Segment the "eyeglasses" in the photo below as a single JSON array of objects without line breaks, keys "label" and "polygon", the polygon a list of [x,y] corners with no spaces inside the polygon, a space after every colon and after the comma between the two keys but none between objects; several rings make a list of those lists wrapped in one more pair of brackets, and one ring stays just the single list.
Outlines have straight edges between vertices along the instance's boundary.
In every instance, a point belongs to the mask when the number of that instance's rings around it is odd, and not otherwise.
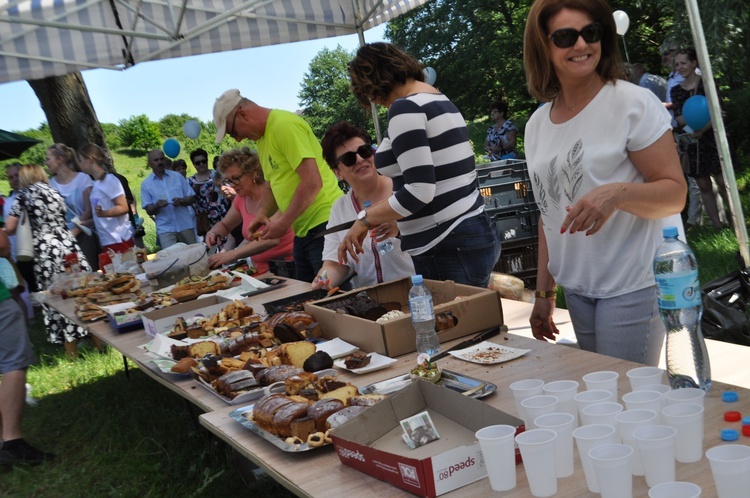
[{"label": "eyeglasses", "polygon": [[373,155],[373,150],[371,145],[367,144],[363,144],[356,149],[356,151],[350,151],[345,153],[341,155],[337,158],[336,163],[341,163],[348,167],[354,166],[357,162],[357,154],[363,159],[367,159]]},{"label": "eyeglasses", "polygon": [[582,37],[586,43],[595,43],[601,41],[602,31],[602,25],[598,22],[594,22],[584,27],[579,31],[572,28],[566,28],[557,30],[548,36],[556,46],[562,49],[569,48],[576,44],[579,37]]},{"label": "eyeglasses", "polygon": [[193,164],[197,165],[202,164],[208,164],[208,161],[204,159],[205,160],[199,160],[193,161]]},{"label": "eyeglasses", "polygon": [[229,133],[230,136],[233,137],[235,136],[235,127],[238,114],[239,108],[237,108],[234,115]]},{"label": "eyeglasses", "polygon": [[226,185],[232,185],[234,186],[239,185],[241,178],[247,173],[243,171],[239,176],[233,177],[226,177],[224,183]]}]

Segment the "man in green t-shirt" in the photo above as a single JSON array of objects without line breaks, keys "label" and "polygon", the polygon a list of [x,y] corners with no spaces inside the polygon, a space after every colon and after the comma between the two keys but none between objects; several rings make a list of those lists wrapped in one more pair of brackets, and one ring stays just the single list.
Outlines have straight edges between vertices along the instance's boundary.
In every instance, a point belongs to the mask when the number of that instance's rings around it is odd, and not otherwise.
[{"label": "man in green t-shirt", "polygon": [[[11,293],[0,278],[0,417],[1,423],[0,465],[37,464],[50,459],[54,456],[37,449],[26,442],[22,436],[21,423],[26,394],[26,370],[35,360],[23,313],[17,302],[11,298]],[[8,238],[4,231],[0,230],[0,257],[9,257],[10,247]]]},{"label": "man in green t-shirt", "polygon": [[[262,200],[255,218],[248,230],[251,234],[263,225],[262,239],[279,239],[291,226],[295,233],[294,248],[296,279],[311,282],[322,266],[323,237],[315,238],[318,233],[325,230],[332,205],[342,193],[335,176],[323,158],[320,144],[306,121],[298,115],[287,111],[265,108],[241,96],[239,90],[233,89],[226,92],[217,99],[213,109],[214,121],[217,127],[216,143],[221,142],[226,134],[239,141],[246,138],[256,141],[265,181],[269,183],[272,194]],[[283,215],[273,222],[269,219],[278,209]]]}]

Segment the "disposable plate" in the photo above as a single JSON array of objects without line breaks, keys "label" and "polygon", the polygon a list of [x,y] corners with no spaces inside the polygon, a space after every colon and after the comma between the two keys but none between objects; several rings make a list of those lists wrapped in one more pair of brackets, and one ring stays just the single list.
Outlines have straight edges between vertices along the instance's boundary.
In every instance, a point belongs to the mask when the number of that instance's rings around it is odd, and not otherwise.
[{"label": "disposable plate", "polygon": [[351,354],[359,349],[358,347],[348,343],[338,338],[333,339],[328,341],[316,343],[316,351],[323,351],[329,354],[332,359],[342,358]]},{"label": "disposable plate", "polygon": [[374,352],[367,355],[371,358],[370,362],[364,367],[356,369],[348,369],[345,364],[345,359],[343,358],[334,361],[334,366],[344,369],[356,374],[364,374],[386,368],[399,360],[397,360]]},{"label": "disposable plate", "polygon": [[509,361],[524,355],[531,350],[514,348],[499,345],[488,341],[484,341],[474,346],[462,350],[454,351],[450,351],[449,354],[457,358],[474,363],[485,364],[495,364]]}]

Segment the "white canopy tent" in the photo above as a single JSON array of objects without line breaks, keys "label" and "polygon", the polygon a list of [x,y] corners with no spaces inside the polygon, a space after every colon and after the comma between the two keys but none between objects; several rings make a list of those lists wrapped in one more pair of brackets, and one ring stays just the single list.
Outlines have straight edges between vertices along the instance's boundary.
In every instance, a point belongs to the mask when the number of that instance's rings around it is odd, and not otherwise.
[{"label": "white canopy tent", "polygon": [[0,4],[0,83],[41,78],[94,68],[123,69],[142,62],[359,33],[361,41],[363,31],[388,21],[428,1],[427,0],[4,0]]}]

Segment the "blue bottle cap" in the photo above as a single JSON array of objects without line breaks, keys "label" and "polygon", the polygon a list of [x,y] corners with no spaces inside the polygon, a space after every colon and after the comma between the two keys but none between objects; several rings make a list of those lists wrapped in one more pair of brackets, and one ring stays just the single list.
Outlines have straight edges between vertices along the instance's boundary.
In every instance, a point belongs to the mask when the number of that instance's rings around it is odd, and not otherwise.
[{"label": "blue bottle cap", "polygon": [[738,393],[735,391],[726,391],[722,392],[722,401],[727,402],[734,402],[738,401]]},{"label": "blue bottle cap", "polygon": [[678,235],[678,231],[677,227],[673,226],[663,227],[663,236],[666,237],[675,237]]},{"label": "blue bottle cap", "polygon": [[747,416],[742,418],[742,425],[750,425],[750,416]]},{"label": "blue bottle cap", "polygon": [[737,430],[733,429],[723,429],[721,432],[721,439],[724,441],[735,441],[739,438],[739,434]]},{"label": "blue bottle cap", "polygon": [[416,274],[418,275],[413,275],[411,278],[412,284],[419,284],[423,283],[423,278],[421,274]]}]

